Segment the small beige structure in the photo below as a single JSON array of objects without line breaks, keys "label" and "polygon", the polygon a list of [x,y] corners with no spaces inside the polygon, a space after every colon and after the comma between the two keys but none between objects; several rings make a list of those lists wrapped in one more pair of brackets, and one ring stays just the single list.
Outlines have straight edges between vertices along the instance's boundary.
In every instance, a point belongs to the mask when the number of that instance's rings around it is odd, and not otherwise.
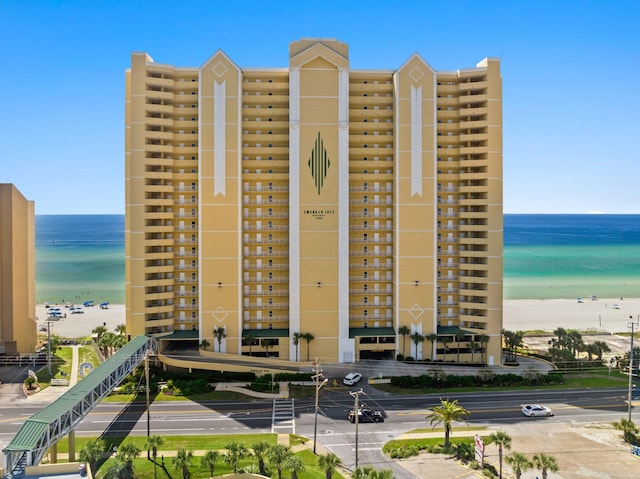
[{"label": "small beige structure", "polygon": [[35,237],[34,202],[26,199],[13,184],[0,184],[0,354],[11,355],[33,353],[36,347],[37,335],[35,307]]},{"label": "small beige structure", "polygon": [[[290,44],[288,68],[242,68],[220,49],[199,67],[179,67],[155,62],[147,53],[133,53],[126,75],[126,320],[128,335],[146,334],[159,338],[163,348],[199,344],[207,350],[237,355],[270,356],[296,361],[317,357],[324,362],[353,362],[362,359],[391,358],[400,352],[421,359],[499,362],[502,313],[502,90],[499,59],[486,58],[472,68],[438,72],[416,53],[396,69],[367,70],[351,69],[348,45],[333,39],[303,39]],[[438,335],[434,345],[429,341],[415,343],[398,332],[407,327],[411,334]]]}]

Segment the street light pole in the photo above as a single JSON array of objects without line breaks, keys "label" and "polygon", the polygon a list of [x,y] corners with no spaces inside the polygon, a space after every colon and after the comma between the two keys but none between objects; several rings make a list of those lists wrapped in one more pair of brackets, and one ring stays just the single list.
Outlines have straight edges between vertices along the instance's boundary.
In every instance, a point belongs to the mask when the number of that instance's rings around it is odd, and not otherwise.
[{"label": "street light pole", "polygon": [[[147,442],[150,437],[150,393],[149,388],[150,390],[149,371],[149,349],[147,349],[145,355],[145,382],[146,398],[147,432]],[[147,459],[150,459],[150,452],[147,446]]]},{"label": "street light pole", "polygon": [[[322,387],[327,383],[328,379],[324,378],[324,376],[320,367],[318,359],[316,357],[314,374],[313,378],[315,382],[315,403],[314,426],[313,453],[316,454],[317,423],[319,406],[319,392]],[[319,381],[322,379],[322,382]]]},{"label": "street light pole", "polygon": [[358,436],[359,414],[359,394],[365,394],[361,388],[360,391],[350,391],[349,393],[354,399],[354,404],[355,426],[355,468],[358,468],[359,459],[358,446]]}]

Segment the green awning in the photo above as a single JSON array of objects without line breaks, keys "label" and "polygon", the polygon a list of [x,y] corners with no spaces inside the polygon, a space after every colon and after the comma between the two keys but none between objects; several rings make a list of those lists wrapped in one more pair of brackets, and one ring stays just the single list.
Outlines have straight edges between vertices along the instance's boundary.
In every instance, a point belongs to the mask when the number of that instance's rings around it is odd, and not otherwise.
[{"label": "green awning", "polygon": [[289,337],[289,330],[287,327],[282,329],[244,329],[242,335],[243,338],[246,338],[250,333],[255,338],[268,338],[285,337]]},{"label": "green awning", "polygon": [[391,327],[384,327],[382,328],[349,328],[349,338],[362,337],[367,337],[390,336],[395,336],[395,330]]},{"label": "green awning", "polygon": [[458,332],[462,332],[469,335],[473,335],[477,333],[475,333],[470,331],[464,330],[457,326],[437,326],[437,336],[455,336]]}]

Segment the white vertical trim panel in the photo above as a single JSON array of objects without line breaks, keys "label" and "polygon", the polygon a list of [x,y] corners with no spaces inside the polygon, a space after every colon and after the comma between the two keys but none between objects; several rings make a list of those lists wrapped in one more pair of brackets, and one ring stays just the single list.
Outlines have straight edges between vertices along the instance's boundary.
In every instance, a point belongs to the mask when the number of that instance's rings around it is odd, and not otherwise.
[{"label": "white vertical trim panel", "polygon": [[422,86],[416,87],[411,85],[411,167],[411,196],[417,195],[422,196],[422,121]]},{"label": "white vertical trim panel", "polygon": [[226,196],[225,186],[226,182],[226,145],[225,141],[226,131],[226,84],[224,80],[220,83],[214,81],[214,196],[220,195]]},{"label": "white vertical trim panel", "polygon": [[[290,342],[293,334],[300,331],[300,220],[299,216],[300,210],[300,71],[299,67],[291,67],[289,75],[289,166],[289,326]],[[290,360],[295,361],[295,348],[290,347]]]},{"label": "white vertical trim panel", "polygon": [[339,237],[338,252],[339,256],[338,273],[338,306],[339,336],[338,359],[340,363],[345,362],[345,356],[355,359],[355,341],[349,338],[349,126],[348,122],[349,108],[349,68],[339,68],[338,115],[338,150],[339,187],[338,194],[338,227]]}]

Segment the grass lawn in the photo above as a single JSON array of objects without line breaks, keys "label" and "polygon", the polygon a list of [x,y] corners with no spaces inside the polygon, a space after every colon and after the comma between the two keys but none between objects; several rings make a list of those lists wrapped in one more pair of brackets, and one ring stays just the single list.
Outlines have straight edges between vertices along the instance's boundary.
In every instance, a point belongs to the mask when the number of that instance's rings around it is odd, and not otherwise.
[{"label": "grass lawn", "polygon": [[[259,441],[264,441],[270,444],[275,444],[277,440],[277,434],[228,434],[224,435],[188,436],[162,436],[163,444],[158,447],[158,456],[164,451],[175,451],[180,448],[184,448],[196,451],[218,450],[224,449],[227,444],[234,441],[247,447]],[[104,440],[107,450],[112,449],[114,445],[118,446],[124,442],[128,443],[132,443],[138,447],[143,451],[146,451],[146,436],[128,436],[124,437],[110,437]],[[84,437],[76,437],[76,450],[77,452],[89,441],[96,438]],[[68,453],[68,438],[64,437],[58,443],[58,452],[63,453]]]},{"label": "grass lawn", "polygon": [[[132,436],[124,438],[111,438],[107,444],[107,451],[124,442],[136,444],[141,450],[141,456],[134,461],[134,471],[138,479],[149,479],[154,478],[154,468],[157,479],[182,479],[181,470],[175,468],[173,458],[177,449],[182,448],[193,451],[194,455],[190,468],[191,479],[205,479],[210,477],[209,470],[200,466],[201,457],[204,452],[210,450],[224,450],[227,444],[234,441],[248,448],[253,444],[260,441],[264,441],[272,445],[276,443],[278,437],[274,434],[236,434],[238,435],[182,436],[169,436],[163,437],[163,444],[159,447],[156,464],[146,458],[145,446],[146,436]],[[325,474],[317,465],[317,457],[308,449],[295,453],[303,459],[306,470],[298,475],[299,479],[324,479]],[[214,472],[215,476],[232,473],[231,467],[225,463],[223,457],[217,462]],[[102,463],[97,472],[97,478],[103,478],[107,471],[115,462],[115,456],[111,456]],[[95,438],[76,437],[76,445],[77,453],[90,440]],[[68,441],[65,437],[58,444],[58,453],[68,453]],[[239,468],[258,463],[252,456],[239,461]],[[290,435],[291,444],[301,444],[308,441],[306,437]],[[338,471],[332,476],[337,479],[345,479]],[[283,478],[291,478],[290,471],[283,471]],[[271,468],[272,475],[276,475],[275,469]]]}]

